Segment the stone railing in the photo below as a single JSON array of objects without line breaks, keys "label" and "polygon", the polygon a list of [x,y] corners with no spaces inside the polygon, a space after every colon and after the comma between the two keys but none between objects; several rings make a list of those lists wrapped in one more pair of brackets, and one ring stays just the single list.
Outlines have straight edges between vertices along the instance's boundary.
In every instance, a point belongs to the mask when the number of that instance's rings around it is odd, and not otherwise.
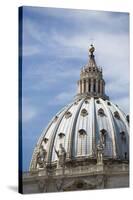
[{"label": "stone railing", "polygon": [[83,176],[91,174],[107,174],[124,173],[128,173],[129,171],[129,165],[125,163],[120,163],[122,164],[105,165],[91,165],[81,166],[66,168],[67,167],[63,168],[63,167],[51,169],[50,170],[42,169],[38,171],[30,172],[24,172],[23,175],[23,179],[38,177],[44,177],[46,178],[50,176],[75,176],[75,174],[78,178],[78,175],[83,175]]}]

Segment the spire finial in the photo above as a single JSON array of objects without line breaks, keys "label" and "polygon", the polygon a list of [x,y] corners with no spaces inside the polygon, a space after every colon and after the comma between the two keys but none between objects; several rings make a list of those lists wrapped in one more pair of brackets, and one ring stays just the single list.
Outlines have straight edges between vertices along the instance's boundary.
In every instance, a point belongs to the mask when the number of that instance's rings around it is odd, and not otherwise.
[{"label": "spire finial", "polygon": [[95,52],[95,49],[93,45],[94,44],[91,44],[89,49],[89,53],[92,57],[94,50]]}]

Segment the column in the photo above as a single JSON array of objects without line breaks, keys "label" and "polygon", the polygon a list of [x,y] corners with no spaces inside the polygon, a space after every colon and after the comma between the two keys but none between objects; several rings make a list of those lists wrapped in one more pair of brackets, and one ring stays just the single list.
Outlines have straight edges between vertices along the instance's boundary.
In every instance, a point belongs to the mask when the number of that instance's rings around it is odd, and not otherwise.
[{"label": "column", "polygon": [[84,80],[82,80],[82,93],[84,93]]},{"label": "column", "polygon": [[100,95],[100,80],[98,80],[98,92]]},{"label": "column", "polygon": [[77,93],[80,93],[80,81],[77,82],[78,88],[76,89],[78,89]]},{"label": "column", "polygon": [[81,80],[79,81],[80,87],[80,93],[82,93],[82,87]]},{"label": "column", "polygon": [[102,96],[102,80],[100,80],[100,93]]},{"label": "column", "polygon": [[105,82],[103,80],[103,94],[105,94]]},{"label": "column", "polygon": [[93,92],[96,92],[96,80],[94,78],[93,83]]},{"label": "column", "polygon": [[90,80],[86,79],[86,92],[89,92],[89,88],[88,90],[89,85],[89,81]]},{"label": "column", "polygon": [[93,79],[91,79],[91,92],[93,92]]},{"label": "column", "polygon": [[91,80],[89,78],[89,93],[91,90]]},{"label": "column", "polygon": [[96,80],[96,93],[98,93],[98,80]]},{"label": "column", "polygon": [[86,92],[86,80],[84,80],[84,92]]}]

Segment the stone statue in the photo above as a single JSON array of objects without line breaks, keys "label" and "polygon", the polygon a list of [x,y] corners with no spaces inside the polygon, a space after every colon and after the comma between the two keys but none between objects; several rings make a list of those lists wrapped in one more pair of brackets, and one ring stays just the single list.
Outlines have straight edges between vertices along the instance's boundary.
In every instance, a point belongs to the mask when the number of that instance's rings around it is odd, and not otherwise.
[{"label": "stone statue", "polygon": [[95,50],[94,46],[91,44],[89,50],[90,55],[94,55],[93,54]]},{"label": "stone statue", "polygon": [[55,148],[56,155],[57,153],[58,161],[58,165],[62,167],[64,166],[66,157],[66,153],[65,149],[62,144],[59,145],[59,149],[58,152]]},{"label": "stone statue", "polygon": [[97,146],[97,164],[103,164],[103,149],[104,149],[102,144],[99,142]]},{"label": "stone statue", "polygon": [[47,153],[43,146],[42,144],[37,155],[37,163],[41,169],[42,168],[43,168],[46,162],[45,160],[46,158]]}]

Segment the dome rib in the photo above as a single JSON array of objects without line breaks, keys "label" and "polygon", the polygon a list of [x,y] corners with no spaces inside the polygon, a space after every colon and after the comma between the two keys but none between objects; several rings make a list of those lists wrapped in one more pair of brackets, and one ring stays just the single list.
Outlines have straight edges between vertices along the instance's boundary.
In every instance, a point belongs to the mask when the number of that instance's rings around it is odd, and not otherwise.
[{"label": "dome rib", "polygon": [[95,130],[96,127],[95,125],[96,121],[96,117],[95,115],[96,111],[95,113],[96,107],[95,106],[95,102],[94,98],[91,98],[91,102],[90,102],[92,110],[90,111],[91,113],[91,120],[92,126],[91,124],[92,131],[91,129],[92,135],[92,157],[95,153],[96,156],[96,133],[95,135],[96,132],[96,128]]},{"label": "dome rib", "polygon": [[112,117],[110,111],[109,107],[108,109],[105,102],[103,102],[105,101],[101,99],[101,101],[103,105],[105,110],[106,110],[106,115],[107,113],[110,128],[112,136],[112,140],[113,152],[112,153],[114,158],[116,158],[116,153],[117,155],[116,149],[116,145],[115,140],[116,142],[115,138],[115,134],[114,134],[116,130],[115,129],[115,128]]},{"label": "dome rib", "polygon": [[73,158],[74,156],[74,152],[72,152],[76,150],[74,148],[75,144],[73,139],[75,136],[75,131],[77,120],[79,114],[84,101],[84,99],[82,99],[81,102],[78,107],[77,111],[75,115],[75,118],[73,123],[72,130],[70,136],[68,148],[68,152],[67,157],[69,158]]},{"label": "dome rib", "polygon": [[53,132],[52,131],[52,136],[50,141],[48,154],[47,161],[49,164],[51,163],[52,153],[54,143],[54,139],[55,139],[58,128],[61,122],[61,121],[65,115],[66,112],[70,109],[73,104],[73,102],[69,107],[68,106],[66,110],[64,110],[64,111],[61,115],[57,124],[56,125],[56,126]]},{"label": "dome rib", "polygon": [[112,106],[116,109],[114,110],[118,110],[117,111],[120,115],[121,120],[123,121],[126,126],[127,131],[129,134],[129,128],[126,118],[126,114],[124,118],[124,116],[125,112],[124,114],[117,106],[113,105]]}]

